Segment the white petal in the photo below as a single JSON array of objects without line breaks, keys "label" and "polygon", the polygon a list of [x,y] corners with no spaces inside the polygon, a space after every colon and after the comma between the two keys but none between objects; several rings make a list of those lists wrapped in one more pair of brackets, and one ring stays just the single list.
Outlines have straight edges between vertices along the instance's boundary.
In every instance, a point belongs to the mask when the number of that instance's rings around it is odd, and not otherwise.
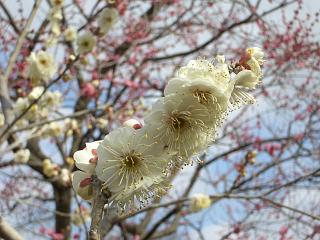
[{"label": "white petal", "polygon": [[77,191],[77,190],[79,187],[80,182],[85,179],[91,177],[91,174],[86,173],[81,171],[76,171],[74,172],[73,172],[71,177],[72,179],[72,184],[73,188]]}]

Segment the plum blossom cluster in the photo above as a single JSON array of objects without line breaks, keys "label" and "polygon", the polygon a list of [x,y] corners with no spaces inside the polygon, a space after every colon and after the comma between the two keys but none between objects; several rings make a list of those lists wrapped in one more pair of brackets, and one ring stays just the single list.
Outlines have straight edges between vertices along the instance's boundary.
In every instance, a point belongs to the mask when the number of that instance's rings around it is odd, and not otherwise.
[{"label": "plum blossom cluster", "polygon": [[[21,121],[27,120],[33,122],[37,120],[45,119],[49,117],[50,113],[58,108],[62,102],[62,94],[58,91],[51,91],[47,90],[43,95],[44,89],[41,85],[33,88],[31,92],[25,97],[19,97],[16,102],[14,110],[16,115],[19,116],[23,112],[31,105],[32,105],[30,109],[26,115],[26,118]],[[38,102],[33,104],[34,101],[39,98],[41,99]],[[23,122],[18,122],[22,125],[26,124]],[[43,94],[41,98],[40,97]]]},{"label": "plum blossom cluster", "polygon": [[[196,154],[206,149],[215,139],[218,128],[226,118],[229,112],[236,107],[254,102],[254,98],[249,92],[259,84],[262,76],[261,69],[263,62],[263,52],[258,48],[250,48],[246,50],[245,60],[241,59],[238,64],[237,71],[233,71],[231,67],[225,62],[224,56],[218,56],[211,62],[204,59],[192,60],[185,66],[181,67],[169,81],[164,92],[164,97],[160,98],[152,107],[151,111],[144,119],[144,125],[133,119],[126,121],[123,126],[110,132],[102,141],[87,143],[85,149],[75,152],[74,156],[75,164],[78,169],[73,176],[73,186],[79,195],[84,199],[89,200],[93,199],[93,176],[97,177],[111,194],[109,205],[118,207],[123,210],[131,209],[144,206],[148,201],[165,193],[170,187],[168,176],[176,173],[178,169],[192,162]],[[210,199],[202,196],[195,198],[191,205],[195,211],[210,205]]]},{"label": "plum blossom cluster", "polygon": [[[85,54],[91,52],[94,48],[96,44],[96,37],[89,31],[84,31],[78,37],[78,31],[76,26],[72,26],[62,27],[62,10],[64,6],[64,0],[51,0],[50,3],[51,8],[49,9],[48,16],[48,20],[50,28],[49,34],[46,41],[46,47],[49,48],[54,46],[59,43],[60,37],[62,34],[63,40],[71,44],[76,43],[77,51],[78,54]],[[32,52],[27,59],[28,66],[27,70],[27,74],[33,85],[38,86],[43,82],[47,82],[51,78],[52,78],[57,71],[57,66],[53,56],[47,51],[42,50],[37,52]],[[116,9],[106,7],[99,13],[97,23],[97,31],[102,35],[106,34],[115,24],[119,20],[119,15]]]}]

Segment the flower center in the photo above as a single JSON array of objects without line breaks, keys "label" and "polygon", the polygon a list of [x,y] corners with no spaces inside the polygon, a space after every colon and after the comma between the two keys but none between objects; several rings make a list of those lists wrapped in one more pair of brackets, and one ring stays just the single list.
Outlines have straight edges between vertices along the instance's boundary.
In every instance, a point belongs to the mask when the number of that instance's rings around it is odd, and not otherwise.
[{"label": "flower center", "polygon": [[89,46],[89,42],[88,41],[84,41],[82,44],[82,46],[86,48],[87,47]]},{"label": "flower center", "polygon": [[106,23],[111,23],[112,22],[112,18],[110,17],[106,17],[105,20]]},{"label": "flower center", "polygon": [[60,6],[62,4],[62,0],[55,0],[55,5]]},{"label": "flower center", "polygon": [[133,169],[140,165],[142,160],[143,160],[142,155],[141,153],[138,153],[133,150],[132,151],[128,153],[129,154],[123,156],[121,162],[123,167],[127,168],[128,169]]},{"label": "flower center", "polygon": [[178,112],[174,111],[171,115],[168,120],[168,123],[171,129],[174,130],[178,130],[182,129],[187,128],[190,126],[190,119],[191,113],[187,111]]},{"label": "flower center", "polygon": [[197,89],[194,91],[193,92],[193,96],[197,99],[200,104],[207,105],[210,101],[212,102],[214,98],[212,95],[212,93],[208,91],[204,91]]},{"label": "flower center", "polygon": [[47,65],[47,61],[45,59],[41,59],[40,62],[40,64],[46,66]]}]

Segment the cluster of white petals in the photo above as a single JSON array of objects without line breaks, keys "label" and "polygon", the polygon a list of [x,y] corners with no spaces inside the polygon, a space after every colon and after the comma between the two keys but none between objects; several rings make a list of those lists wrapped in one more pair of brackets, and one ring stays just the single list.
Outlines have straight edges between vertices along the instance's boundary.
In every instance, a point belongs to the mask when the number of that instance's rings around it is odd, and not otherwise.
[{"label": "cluster of white petals", "polygon": [[15,151],[14,158],[14,162],[21,164],[24,164],[28,162],[30,157],[30,153],[29,149],[21,149],[16,152]]},{"label": "cluster of white petals", "polygon": [[[254,102],[254,97],[247,92],[254,89],[260,81],[262,74],[260,66],[263,62],[263,52],[258,48],[247,49],[247,57],[242,70],[233,74],[225,60],[224,56],[219,55],[211,62],[204,59],[192,60],[185,66],[180,68],[166,86],[164,94],[152,107],[151,111],[144,119],[144,125],[133,118],[124,122],[123,126],[110,132],[100,143],[95,142],[96,147],[92,150],[88,144],[85,149],[75,153],[74,157],[77,167],[82,171],[75,171],[73,178],[73,185],[79,195],[88,200],[92,198],[92,185],[93,175],[103,182],[103,188],[108,190],[111,194],[108,203],[110,207],[119,207],[123,210],[144,206],[149,200],[160,196],[166,192],[170,186],[167,176],[173,173],[178,169],[191,162],[192,157],[209,146],[216,136],[217,129],[225,119],[228,113],[241,103],[247,104]],[[210,206],[211,202],[209,196],[199,194],[192,198],[190,209],[196,211]]]},{"label": "cluster of white petals", "polygon": [[96,44],[96,39],[94,35],[90,32],[85,32],[77,38],[77,43],[78,49],[77,49],[79,54],[82,54],[90,52],[93,50]]},{"label": "cluster of white petals", "polygon": [[203,209],[208,208],[211,204],[211,200],[209,196],[201,193],[197,193],[199,194],[195,194],[191,199],[190,206],[189,205],[189,210],[192,212],[197,212]]},{"label": "cluster of white petals", "polygon": [[52,3],[53,8],[61,8],[63,6],[64,2],[64,0],[51,0],[51,5]]},{"label": "cluster of white petals", "polygon": [[97,142],[87,143],[85,149],[75,152],[73,157],[75,161],[75,165],[79,170],[74,172],[72,178],[72,182],[74,190],[75,189],[79,196],[86,200],[91,200],[93,195],[93,191],[91,183],[93,182],[91,178],[94,173],[97,162],[97,149],[101,141],[95,141]]},{"label": "cluster of white petals", "polygon": [[50,47],[56,45],[56,44],[58,41],[58,37],[60,36],[61,32],[61,22],[63,18],[62,13],[62,9],[64,2],[63,0],[51,0],[51,6],[52,6],[48,14],[48,18],[51,28],[51,32],[46,41],[46,47]]},{"label": "cluster of white petals", "polygon": [[71,42],[75,40],[77,37],[77,33],[76,29],[70,26],[70,27],[67,28],[64,32],[64,37],[67,42]]},{"label": "cluster of white petals", "polygon": [[59,8],[52,8],[50,11],[48,18],[50,22],[51,26],[51,31],[53,35],[58,36],[61,34],[60,26],[62,18],[63,18],[61,9]]},{"label": "cluster of white petals", "polygon": [[231,104],[238,105],[254,103],[255,101],[254,97],[248,93],[248,90],[252,90],[256,88],[261,82],[262,74],[261,66],[263,65],[264,61],[263,59],[264,55],[263,51],[257,47],[255,47],[246,49],[246,55],[244,64],[246,68],[236,74],[234,81],[235,82],[233,91],[230,100]]},{"label": "cluster of white petals", "polygon": [[[26,119],[30,121],[34,121],[46,118],[48,118],[51,113],[60,106],[63,100],[61,93],[58,91],[52,91],[48,90],[44,93],[44,87],[38,86],[33,88],[31,92],[25,97],[19,97],[16,102],[14,110],[16,115],[19,115],[27,109],[31,104],[32,106],[26,115]],[[37,103],[33,102],[37,99]],[[46,124],[43,128],[47,128]]]},{"label": "cluster of white petals", "polygon": [[53,163],[48,159],[44,159],[42,163],[42,168],[43,172],[46,177],[51,178],[58,175],[59,173],[59,168],[57,164]]},{"label": "cluster of white petals", "polygon": [[101,144],[98,148],[98,161],[96,171],[97,176],[102,180],[111,192],[116,194],[132,186],[139,184],[143,179],[148,177],[151,178],[157,176],[164,171],[171,153],[165,149],[165,145],[155,141],[146,133],[144,128],[136,130],[128,127],[123,127],[113,131],[107,135]]},{"label": "cluster of white petals", "polygon": [[53,56],[51,54],[44,51],[39,51],[37,54],[33,52],[31,54],[28,58],[27,60],[28,64],[28,75],[33,84],[37,85],[38,84],[39,84],[41,80],[47,81],[56,73],[57,69]]},{"label": "cluster of white petals", "polygon": [[98,20],[98,24],[100,31],[100,32],[104,34],[108,32],[111,28],[117,21],[119,17],[118,11],[116,9],[112,8],[105,8],[99,15]]}]

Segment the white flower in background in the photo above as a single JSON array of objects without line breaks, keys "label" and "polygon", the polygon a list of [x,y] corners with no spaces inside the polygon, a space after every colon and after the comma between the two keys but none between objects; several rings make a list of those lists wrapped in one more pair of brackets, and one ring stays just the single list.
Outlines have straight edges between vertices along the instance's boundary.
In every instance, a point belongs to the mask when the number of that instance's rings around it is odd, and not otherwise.
[{"label": "white flower in background", "polygon": [[38,84],[41,80],[43,76],[42,75],[39,69],[38,64],[37,58],[36,54],[32,52],[30,56],[27,58],[28,68],[28,76],[31,80],[33,84]]},{"label": "white flower in background", "polygon": [[63,185],[68,185],[70,182],[70,171],[68,169],[64,168],[62,168],[59,176],[59,179]]},{"label": "white flower in background", "polygon": [[59,174],[59,168],[57,164],[53,163],[48,159],[44,159],[46,160],[43,160],[42,164],[42,168],[44,175],[48,177],[49,178],[56,176]]},{"label": "white flower in background", "polygon": [[227,109],[230,96],[233,89],[233,82],[230,81],[230,76],[227,64],[224,63],[224,56],[217,56],[217,63],[215,66],[207,60],[199,59],[201,60],[192,60],[184,67],[180,68],[177,72],[175,77],[169,81],[164,93],[166,97],[171,94],[182,95],[190,99],[195,98],[193,99],[206,107],[211,114],[218,114],[224,113]]},{"label": "white flower in background", "polygon": [[119,17],[118,11],[116,9],[112,8],[105,8],[99,15],[98,20],[98,24],[101,33],[107,33],[110,29],[117,21]]},{"label": "white flower in background", "polygon": [[14,158],[14,162],[22,164],[24,164],[28,162],[30,157],[30,153],[29,149],[21,149],[16,152],[15,151]]},{"label": "white flower in background", "polygon": [[29,102],[27,98],[25,98],[19,97],[15,103],[15,105],[14,109],[17,114],[19,114],[25,110],[29,105]]},{"label": "white flower in background", "polygon": [[80,210],[78,207],[72,214],[71,219],[73,224],[77,226],[80,226],[84,224],[91,219],[91,215],[89,209],[83,206],[80,206]]},{"label": "white flower in background", "polygon": [[44,51],[39,51],[37,55],[37,66],[39,70],[42,75],[44,80],[45,80],[52,77],[55,73],[57,69],[54,59],[52,55]]},{"label": "white flower in background", "polygon": [[44,138],[45,137],[54,137],[52,136],[59,137],[63,132],[63,128],[61,122],[57,122],[55,121],[53,122],[52,122],[43,126],[42,130]]},{"label": "white flower in background", "polygon": [[52,7],[55,8],[62,8],[64,3],[64,0],[51,0]]},{"label": "white flower in background", "polygon": [[135,119],[128,119],[130,120],[126,120],[123,124],[124,127],[130,127],[135,129],[139,129],[142,128],[142,124],[138,121]]},{"label": "white flower in background", "polygon": [[98,128],[101,129],[105,129],[108,125],[108,120],[103,118],[97,118],[95,123]]},{"label": "white flower in background", "polygon": [[47,39],[45,43],[45,45],[48,49],[49,48],[56,45],[58,41],[58,37],[53,34],[51,34]]},{"label": "white flower in background", "polygon": [[79,129],[78,123],[77,120],[68,118],[67,117],[64,121],[64,123],[66,131],[67,136],[68,136],[72,135],[74,131],[78,131]]},{"label": "white flower in background", "polygon": [[28,99],[32,101],[38,99],[40,97],[44,90],[44,87],[40,86],[36,86],[38,87],[34,87],[30,93],[28,95]]},{"label": "white flower in background", "polygon": [[150,129],[149,125],[153,129],[151,133],[156,140],[164,143],[170,151],[177,151],[179,155],[189,157],[203,148],[212,129],[208,125],[210,118],[207,108],[191,98],[183,98],[177,99],[176,95],[173,95],[162,98],[153,105],[151,113],[145,118],[146,127]]},{"label": "white flower in background", "polygon": [[39,116],[39,108],[38,104],[33,104],[31,108],[29,110],[26,115],[26,119],[30,120],[31,121],[35,121]]},{"label": "white flower in background", "polygon": [[96,39],[94,35],[90,32],[86,32],[79,36],[77,40],[78,52],[79,54],[83,54],[92,51],[96,44]]},{"label": "white flower in background", "polygon": [[43,107],[42,106],[36,114],[35,112],[35,115],[39,115],[40,118],[47,118],[49,116],[49,112],[48,108]]},{"label": "white flower in background", "polygon": [[254,47],[246,49],[246,52],[252,57],[256,60],[257,60],[260,65],[262,65],[264,61],[264,53],[261,48],[257,47]]},{"label": "white flower in background", "polygon": [[91,177],[94,172],[98,158],[97,153],[97,149],[101,142],[102,141],[96,141],[91,143],[86,143],[86,147],[82,150],[80,150],[74,153],[73,157],[75,161],[75,165],[79,170],[74,172],[72,178],[72,183],[73,187],[79,196],[80,196],[85,200],[89,200],[92,198],[93,190],[91,183],[92,183]]},{"label": "white flower in background", "polygon": [[61,21],[63,18],[61,9],[57,8],[52,8],[50,11],[48,18],[48,19],[50,22],[51,27],[51,31],[55,36],[59,36],[61,33],[60,27],[61,23]]},{"label": "white flower in background", "polygon": [[5,123],[5,119],[3,114],[1,112],[0,115],[0,127],[2,127]]},{"label": "white flower in background", "polygon": [[47,91],[43,97],[43,105],[44,103],[45,107],[49,107],[51,108],[53,107],[57,107],[62,103],[63,99],[62,94],[58,91],[50,92],[52,91]]},{"label": "white flower in background", "polygon": [[40,80],[45,80],[45,81],[52,77],[55,73],[57,69],[54,59],[51,54],[48,53],[44,51],[39,51],[38,54],[32,53],[31,54],[28,59],[28,75],[31,80],[34,84],[38,84]]},{"label": "white flower in background", "polygon": [[190,211],[192,212],[196,212],[209,207],[211,204],[211,200],[209,196],[201,193],[197,194],[196,194],[192,197],[191,202],[189,208]]},{"label": "white flower in background", "polygon": [[77,37],[77,33],[76,29],[72,27],[68,27],[64,32],[64,37],[66,41],[70,42],[74,41]]},{"label": "white flower in background", "polygon": [[135,130],[135,129],[127,127],[122,127],[109,133],[98,148],[98,161],[96,171],[97,177],[104,182],[104,186],[110,191],[115,194],[137,184],[146,177],[150,177],[161,176],[164,169],[166,168],[170,154],[164,149],[163,145],[150,138],[146,132],[142,129]]},{"label": "white flower in background", "polygon": [[249,164],[253,165],[256,161],[257,152],[255,151],[248,151],[245,157],[245,159]]}]

